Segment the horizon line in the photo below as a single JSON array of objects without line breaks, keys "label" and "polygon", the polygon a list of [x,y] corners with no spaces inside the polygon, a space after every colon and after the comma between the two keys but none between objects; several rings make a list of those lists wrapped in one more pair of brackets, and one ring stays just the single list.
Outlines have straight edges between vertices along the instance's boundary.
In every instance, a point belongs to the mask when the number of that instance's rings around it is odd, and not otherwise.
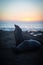
[{"label": "horizon line", "polygon": [[33,21],[23,21],[11,20],[0,20],[2,22],[43,22],[43,20],[39,20]]}]

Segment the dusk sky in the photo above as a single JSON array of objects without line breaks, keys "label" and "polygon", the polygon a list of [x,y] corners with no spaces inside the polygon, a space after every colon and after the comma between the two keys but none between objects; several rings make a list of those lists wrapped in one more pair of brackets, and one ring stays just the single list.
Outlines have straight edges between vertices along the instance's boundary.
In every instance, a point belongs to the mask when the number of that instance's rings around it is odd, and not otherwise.
[{"label": "dusk sky", "polygon": [[0,13],[1,17],[0,15],[0,20],[4,20],[15,21],[39,21],[43,20],[43,0],[0,0],[1,7],[0,5],[1,9],[0,7]]}]

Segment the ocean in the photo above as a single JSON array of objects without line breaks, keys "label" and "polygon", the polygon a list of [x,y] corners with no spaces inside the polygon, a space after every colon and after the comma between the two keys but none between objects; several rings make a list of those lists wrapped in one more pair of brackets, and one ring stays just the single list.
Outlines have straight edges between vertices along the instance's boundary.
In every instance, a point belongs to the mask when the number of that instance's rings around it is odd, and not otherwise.
[{"label": "ocean", "polygon": [[30,31],[37,30],[35,31],[42,30],[43,30],[43,21],[30,22],[22,22],[18,21],[20,22],[15,21],[17,22],[13,21],[0,21],[0,30],[9,31],[14,31],[15,29],[15,25],[14,27],[15,24],[19,26],[20,26],[20,28],[24,31]]}]

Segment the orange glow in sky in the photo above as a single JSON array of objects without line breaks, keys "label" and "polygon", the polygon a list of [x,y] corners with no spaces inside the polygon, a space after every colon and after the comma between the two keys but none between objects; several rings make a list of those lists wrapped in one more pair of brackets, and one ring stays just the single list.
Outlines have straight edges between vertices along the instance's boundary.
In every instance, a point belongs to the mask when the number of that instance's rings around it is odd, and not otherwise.
[{"label": "orange glow in sky", "polygon": [[41,0],[40,1],[36,0],[32,0],[34,1],[30,0],[27,1],[27,0],[26,1],[22,0],[16,1],[18,0],[13,0],[9,2],[10,1],[5,1],[3,0],[3,2],[1,2],[1,8],[0,15],[1,13],[0,20],[8,20],[12,21],[10,20],[15,21],[38,21],[43,20],[43,15],[42,8],[42,4]]}]

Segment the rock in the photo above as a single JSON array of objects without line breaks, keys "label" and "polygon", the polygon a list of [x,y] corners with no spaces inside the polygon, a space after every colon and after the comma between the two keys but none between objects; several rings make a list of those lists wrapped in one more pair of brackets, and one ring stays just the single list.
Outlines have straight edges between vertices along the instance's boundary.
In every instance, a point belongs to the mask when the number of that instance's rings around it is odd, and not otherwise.
[{"label": "rock", "polygon": [[31,39],[29,40],[25,40],[19,44],[16,48],[16,50],[21,51],[32,50],[34,50],[40,48],[41,45],[39,41]]},{"label": "rock", "polygon": [[16,46],[22,42],[24,41],[21,28],[17,25],[15,25],[15,33],[13,34],[15,34]]}]

